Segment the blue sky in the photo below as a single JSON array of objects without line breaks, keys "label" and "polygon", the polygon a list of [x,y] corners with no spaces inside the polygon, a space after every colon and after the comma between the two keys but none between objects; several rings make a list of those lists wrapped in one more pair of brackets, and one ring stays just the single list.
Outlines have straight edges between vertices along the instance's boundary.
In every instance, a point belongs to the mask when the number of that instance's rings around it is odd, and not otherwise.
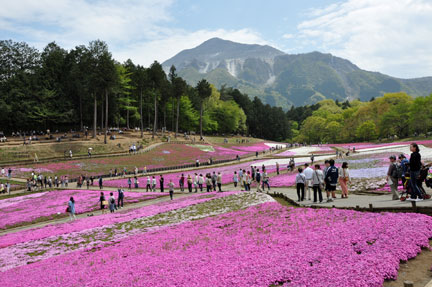
[{"label": "blue sky", "polygon": [[122,62],[129,58],[135,62],[146,66],[155,60],[164,61],[184,49],[193,48],[209,38],[216,37],[244,43],[268,44],[288,53],[303,53],[313,51],[329,53],[348,59],[361,68],[404,78],[432,76],[432,16],[432,0],[342,0],[338,1],[322,0],[248,0],[193,1],[189,0],[109,0],[105,1],[73,0],[0,0],[0,39],[11,39],[17,41],[24,41],[40,49],[50,42],[55,41],[64,48],[69,49],[98,38],[107,42],[115,58]]}]

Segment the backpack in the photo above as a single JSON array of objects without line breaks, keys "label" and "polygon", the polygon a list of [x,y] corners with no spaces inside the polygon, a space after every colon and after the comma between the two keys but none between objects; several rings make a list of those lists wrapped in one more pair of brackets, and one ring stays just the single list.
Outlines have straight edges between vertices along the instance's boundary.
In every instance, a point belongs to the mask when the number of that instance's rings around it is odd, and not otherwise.
[{"label": "backpack", "polygon": [[255,177],[257,182],[259,182],[261,179],[261,174],[258,172]]},{"label": "backpack", "polygon": [[392,177],[397,178],[402,178],[403,174],[403,168],[401,164],[395,164],[395,167],[392,172]]}]

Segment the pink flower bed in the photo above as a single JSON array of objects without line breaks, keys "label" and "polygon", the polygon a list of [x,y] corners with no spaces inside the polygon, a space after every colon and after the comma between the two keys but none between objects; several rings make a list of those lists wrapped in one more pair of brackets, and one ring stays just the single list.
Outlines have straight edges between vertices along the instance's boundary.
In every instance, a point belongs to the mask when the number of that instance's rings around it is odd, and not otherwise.
[{"label": "pink flower bed", "polygon": [[5,271],[0,276],[0,285],[5,286],[192,286],[269,286],[273,285],[296,286],[348,286],[352,287],[369,286],[382,286],[385,279],[396,279],[400,260],[408,260],[421,252],[421,247],[428,247],[432,231],[432,217],[420,214],[386,213],[382,214],[330,209],[285,208],[277,203],[266,203],[242,210],[137,235],[121,240],[114,245],[101,246],[90,251],[84,250],[62,255]]},{"label": "pink flower bed", "polygon": [[[25,242],[38,240],[50,237],[55,236],[92,229],[117,223],[125,222],[140,218],[154,215],[172,210],[184,208],[188,206],[205,202],[214,199],[231,195],[238,192],[225,192],[223,193],[212,193],[210,198],[208,193],[202,194],[194,194],[184,198],[175,199],[172,201],[161,202],[156,204],[145,206],[139,208],[119,211],[112,214],[101,214],[90,217],[82,218],[71,222],[44,226],[40,228],[35,228],[7,234],[0,237],[0,248]],[[157,195],[163,195],[165,194],[158,193]]]},{"label": "pink flower bed", "polygon": [[[203,175],[204,179],[206,174],[216,172],[216,174],[221,171],[222,177],[222,184],[228,184],[233,183],[233,179],[234,171],[239,172],[240,168],[246,170],[246,172],[251,170],[251,165],[256,166],[261,172],[262,168],[262,160],[260,161],[250,162],[234,165],[219,167],[202,169],[166,174],[163,175],[164,179],[164,186],[167,187],[171,179],[173,182],[175,187],[178,188],[180,178],[183,173],[185,177],[185,189],[187,186],[187,178],[189,174],[192,178],[194,181],[195,173]],[[117,179],[115,180],[109,180],[104,182],[104,186],[114,187],[127,186],[128,179]],[[138,179],[140,188],[145,188],[147,183],[147,177],[141,177]],[[268,173],[276,172],[276,166],[275,165],[271,166],[265,166]],[[159,182],[160,176],[156,176],[157,184],[157,188],[160,188]],[[280,171],[286,170],[286,166],[280,166]],[[133,179],[131,179],[132,183],[133,185]],[[96,181],[94,184],[97,185]]]},{"label": "pink flower bed", "polygon": [[[383,187],[375,190],[378,191],[382,191],[391,192],[391,189],[389,185],[387,184]],[[403,189],[404,191],[404,187],[401,185],[399,185],[397,189],[400,193]]]},{"label": "pink flower bed", "polygon": [[295,178],[297,174],[298,173],[284,173],[270,178],[269,183],[271,187],[284,187],[291,186],[295,184]]},{"label": "pink flower bed", "polygon": [[[21,223],[31,222],[42,217],[52,217],[58,214],[65,214],[65,210],[70,197],[73,196],[75,201],[76,213],[82,213],[92,211],[100,208],[99,197],[101,191],[87,190],[63,190],[61,191],[54,191],[38,193],[24,196],[12,198],[0,201],[0,227],[1,229]],[[130,203],[157,198],[162,195],[155,193],[150,194],[146,193],[125,192],[125,203]],[[109,196],[109,192],[103,191],[107,200]],[[114,193],[117,197],[117,192]]]},{"label": "pink flower bed", "polygon": [[[238,150],[248,152],[260,152],[264,150],[266,150],[266,151],[270,149],[270,146],[267,145],[263,142],[259,142],[261,143],[256,143],[251,145],[245,146],[240,145],[238,146],[232,146],[232,148]],[[281,145],[282,147],[282,144]]]},{"label": "pink flower bed", "polygon": [[246,151],[241,151],[233,149],[217,146],[213,146],[215,152],[209,152],[208,155],[217,158],[227,158],[225,157],[231,158],[235,158],[237,155],[242,156],[248,154],[248,152]]}]

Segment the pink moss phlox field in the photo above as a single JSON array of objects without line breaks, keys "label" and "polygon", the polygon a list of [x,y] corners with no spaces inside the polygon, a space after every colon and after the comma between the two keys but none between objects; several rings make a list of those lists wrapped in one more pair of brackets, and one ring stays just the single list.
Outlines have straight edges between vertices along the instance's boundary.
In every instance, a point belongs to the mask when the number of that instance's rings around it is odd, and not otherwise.
[{"label": "pink moss phlox field", "polygon": [[432,235],[432,217],[419,214],[387,213],[381,214],[332,209],[285,208],[277,203],[267,203],[242,210],[161,229],[123,239],[114,245],[73,252],[12,269],[0,274],[1,286],[153,286],[270,286],[274,284],[288,286],[340,286],[345,287],[382,286],[385,279],[396,279],[400,261],[415,257],[425,247],[429,246],[429,239]]},{"label": "pink moss phlox field", "polygon": [[293,186],[295,183],[295,178],[297,174],[298,173],[284,173],[270,178],[269,182],[270,186],[275,187],[280,187]]},{"label": "pink moss phlox field", "polygon": [[82,218],[72,222],[49,225],[39,228],[30,229],[4,235],[0,237],[0,248],[1,248],[20,243],[46,238],[51,236],[55,236],[99,227],[132,220],[143,217],[151,216],[160,213],[182,208],[214,199],[234,194],[238,192],[225,192],[223,193],[211,193],[212,197],[208,197],[209,193],[201,194],[196,194],[183,198],[179,198],[172,201],[161,202],[159,203],[134,209],[118,211],[112,214],[97,215],[95,216]]},{"label": "pink moss phlox field", "polygon": [[[75,201],[76,213],[83,213],[98,209],[100,205],[99,201],[100,191],[90,190],[54,190],[56,191],[43,192],[4,200],[0,201],[0,229],[20,223],[30,222],[42,217],[51,217],[58,214],[65,214],[65,210],[70,197],[73,196]],[[124,202],[128,203],[132,203],[144,200],[152,199],[161,195],[159,194],[150,194],[130,192],[125,192]],[[109,196],[109,192],[103,191],[107,200]],[[117,192],[114,192],[116,196],[117,198]]]},{"label": "pink moss phlox field", "polygon": [[270,149],[270,146],[263,142],[259,142],[261,143],[256,143],[251,145],[241,146],[243,145],[234,146],[230,146],[234,149],[247,152],[260,152],[266,150],[266,151]]}]

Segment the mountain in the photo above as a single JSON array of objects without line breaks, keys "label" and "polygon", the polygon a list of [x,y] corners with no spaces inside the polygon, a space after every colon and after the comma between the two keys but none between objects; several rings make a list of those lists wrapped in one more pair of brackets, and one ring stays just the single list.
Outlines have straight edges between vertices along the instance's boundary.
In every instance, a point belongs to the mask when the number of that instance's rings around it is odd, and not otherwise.
[{"label": "mountain", "polygon": [[162,64],[166,72],[173,65],[177,68],[178,74],[190,84],[195,85],[200,79],[204,78],[219,88],[223,85],[236,88],[252,97],[257,96],[270,105],[280,106],[286,109],[293,105],[297,106],[314,103],[326,98],[343,101],[347,99],[359,99],[366,102],[373,97],[378,97],[385,93],[403,91],[413,96],[425,96],[432,93],[432,77],[428,77],[412,79],[401,79],[375,72],[364,71],[349,61],[332,55],[315,52],[300,54],[287,54],[270,46],[242,44],[217,38],[213,38],[192,49],[184,50]]}]

